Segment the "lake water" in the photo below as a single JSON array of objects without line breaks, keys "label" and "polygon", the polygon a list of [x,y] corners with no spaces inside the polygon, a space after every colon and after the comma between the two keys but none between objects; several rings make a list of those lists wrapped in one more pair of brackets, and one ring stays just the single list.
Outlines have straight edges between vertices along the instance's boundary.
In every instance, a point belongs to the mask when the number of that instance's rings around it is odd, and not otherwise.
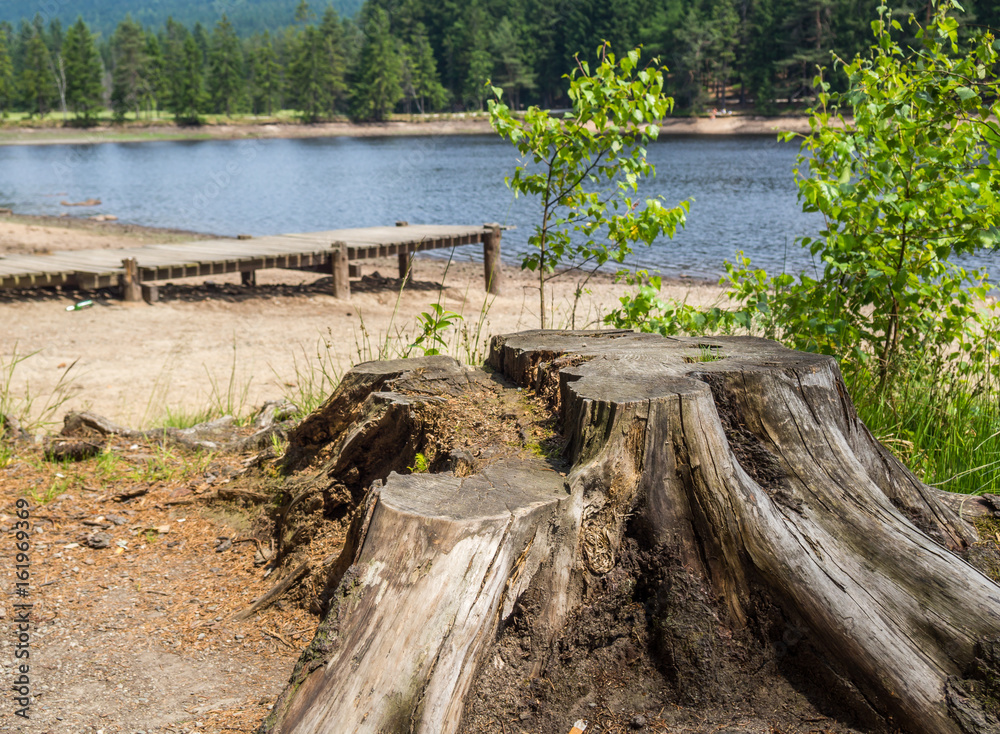
[{"label": "lake water", "polygon": [[[261,235],[390,224],[398,220],[420,223],[474,224],[496,221],[518,227],[504,234],[504,259],[518,262],[538,212],[538,202],[514,198],[503,182],[517,162],[512,146],[493,136],[431,136],[415,137],[170,142],[0,147],[0,205],[26,214],[114,214],[123,222],[228,235],[243,233]],[[637,250],[632,262],[668,274],[715,278],[724,271],[723,261],[741,250],[770,271],[813,269],[808,254],[794,243],[797,237],[816,233],[823,225],[820,216],[801,212],[792,175],[798,145],[757,137],[670,137],[657,142],[648,151],[658,176],[643,188],[643,195],[662,195],[668,205],[692,198],[687,227],[673,238]],[[80,201],[100,198],[102,206],[92,209],[62,207],[62,200]]]}]

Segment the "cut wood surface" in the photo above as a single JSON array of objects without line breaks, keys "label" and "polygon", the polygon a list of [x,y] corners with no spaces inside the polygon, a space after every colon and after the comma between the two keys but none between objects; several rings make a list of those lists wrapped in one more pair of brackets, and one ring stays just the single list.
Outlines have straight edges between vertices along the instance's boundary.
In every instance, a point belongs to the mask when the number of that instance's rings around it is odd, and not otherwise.
[{"label": "cut wood surface", "polygon": [[[500,701],[523,699],[525,681],[546,680],[530,694],[552,704],[531,708],[529,731],[555,731],[587,713],[589,682],[581,679],[572,647],[593,611],[626,588],[634,595],[617,611],[646,621],[632,633],[648,647],[639,654],[674,693],[657,692],[663,702],[743,695],[720,690],[733,668],[751,678],[755,656],[783,670],[768,648],[769,619],[784,619],[801,631],[822,671],[806,698],[840,697],[872,717],[866,731],[975,734],[1000,731],[1000,585],[967,561],[988,552],[960,504],[920,482],[873,438],[858,418],[833,358],[796,352],[757,338],[667,338],[621,331],[581,332],[536,331],[495,338],[489,360],[492,378],[441,358],[360,366],[322,407],[290,435],[289,471],[322,458],[324,482],[362,485],[342,494],[355,512],[349,539],[329,581],[329,613],[262,732],[492,731]],[[388,474],[434,443],[427,411],[447,410],[462,390],[486,380],[505,380],[548,401],[566,441],[561,463],[508,455],[476,465],[474,476]],[[680,633],[709,624],[694,647]],[[992,512],[988,499],[973,502],[983,515]],[[382,462],[361,459],[377,445]],[[644,566],[636,558],[661,559]]]}]

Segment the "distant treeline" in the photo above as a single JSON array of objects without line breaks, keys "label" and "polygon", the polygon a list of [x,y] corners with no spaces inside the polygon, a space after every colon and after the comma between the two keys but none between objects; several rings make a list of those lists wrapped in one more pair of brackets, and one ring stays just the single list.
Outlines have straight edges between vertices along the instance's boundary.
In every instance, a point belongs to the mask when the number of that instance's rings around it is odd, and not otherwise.
[{"label": "distant treeline", "polygon": [[[147,27],[126,15],[107,39],[93,35],[82,17],[65,31],[61,23],[38,15],[17,25],[0,22],[0,111],[16,110],[39,116],[60,109],[84,124],[109,107],[119,119],[168,110],[180,121],[195,122],[201,114],[269,113],[293,108],[307,121],[345,114],[364,120],[384,119],[390,112],[481,109],[487,96],[486,79],[501,87],[514,106],[533,104],[565,106],[565,76],[574,67],[577,52],[586,60],[605,39],[620,52],[641,44],[670,68],[669,84],[680,108],[697,111],[712,106],[740,105],[768,113],[781,105],[799,105],[810,96],[817,65],[831,65],[831,52],[849,58],[869,45],[877,0],[421,0],[367,0],[355,18],[343,18],[330,6],[319,13],[300,0],[292,25],[240,37],[224,13],[210,29],[198,22],[189,27],[170,18],[160,27]],[[960,19],[967,30],[1000,25],[998,0],[968,0]],[[897,7],[898,16],[926,17],[930,5]]]},{"label": "distant treeline", "polygon": [[[16,26],[22,18],[32,18],[40,12],[46,25],[54,18],[58,18],[66,28],[80,16],[87,22],[92,31],[108,38],[122,19],[129,14],[143,26],[161,27],[169,17],[191,28],[198,21],[211,28],[225,12],[239,35],[249,37],[255,33],[284,27],[293,23],[296,6],[299,0],[0,0],[0,23],[7,20]],[[353,17],[362,6],[364,0],[315,0],[323,6],[330,4],[344,17]]]}]

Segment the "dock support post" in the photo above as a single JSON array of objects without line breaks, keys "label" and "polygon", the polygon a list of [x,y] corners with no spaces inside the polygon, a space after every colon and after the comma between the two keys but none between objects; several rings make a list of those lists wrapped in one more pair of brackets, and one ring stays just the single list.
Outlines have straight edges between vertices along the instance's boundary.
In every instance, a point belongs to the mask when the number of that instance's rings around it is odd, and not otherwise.
[{"label": "dock support post", "polygon": [[500,257],[502,229],[499,223],[485,223],[484,228],[483,242],[484,254],[484,263],[485,285],[487,292],[494,295],[502,295],[502,274]]},{"label": "dock support post", "polygon": [[406,252],[401,252],[398,255],[399,279],[404,281],[407,279],[411,265],[412,253]]},{"label": "dock support post", "polygon": [[245,271],[241,271],[241,282],[244,287],[256,287],[256,270],[249,270]]},{"label": "dock support post", "polygon": [[[407,251],[398,253],[398,257],[399,279],[405,283],[410,270],[413,253]],[[404,227],[409,226],[409,222],[404,220],[395,221],[395,227]]]},{"label": "dock support post", "polygon": [[342,242],[334,242],[331,257],[332,295],[336,298],[345,300],[350,298],[349,266],[346,249],[346,243]]},{"label": "dock support post", "polygon": [[119,277],[119,283],[123,300],[127,302],[137,302],[142,300],[142,296],[141,285],[139,279],[137,262],[135,258],[127,258],[122,260],[122,264],[124,271]]}]

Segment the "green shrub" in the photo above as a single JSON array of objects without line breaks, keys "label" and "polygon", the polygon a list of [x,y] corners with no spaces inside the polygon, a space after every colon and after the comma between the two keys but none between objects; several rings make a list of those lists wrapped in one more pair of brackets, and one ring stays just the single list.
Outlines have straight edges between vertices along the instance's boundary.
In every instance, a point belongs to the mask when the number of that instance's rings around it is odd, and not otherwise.
[{"label": "green shrub", "polygon": [[819,275],[767,274],[740,253],[723,278],[733,308],[704,311],[658,298],[655,281],[622,298],[622,307],[608,317],[608,323],[664,333],[746,331],[776,338],[794,348],[838,356],[863,418],[874,433],[902,454],[926,480],[966,491],[996,491],[1000,427],[996,409],[1000,376],[1000,316],[985,273],[960,267],[954,259],[1000,243],[1000,168],[998,164],[1000,89],[995,73],[998,62],[997,40],[988,32],[966,38],[948,12],[959,7],[951,0],[939,0],[926,27],[910,16],[915,46],[902,46],[894,37],[904,31],[884,4],[872,25],[875,40],[868,54],[842,64],[850,83],[844,93],[831,92],[821,73],[817,78],[818,105],[810,117],[811,134],[803,136],[796,172],[803,209],[824,215],[825,229],[800,241],[818,262]]}]

